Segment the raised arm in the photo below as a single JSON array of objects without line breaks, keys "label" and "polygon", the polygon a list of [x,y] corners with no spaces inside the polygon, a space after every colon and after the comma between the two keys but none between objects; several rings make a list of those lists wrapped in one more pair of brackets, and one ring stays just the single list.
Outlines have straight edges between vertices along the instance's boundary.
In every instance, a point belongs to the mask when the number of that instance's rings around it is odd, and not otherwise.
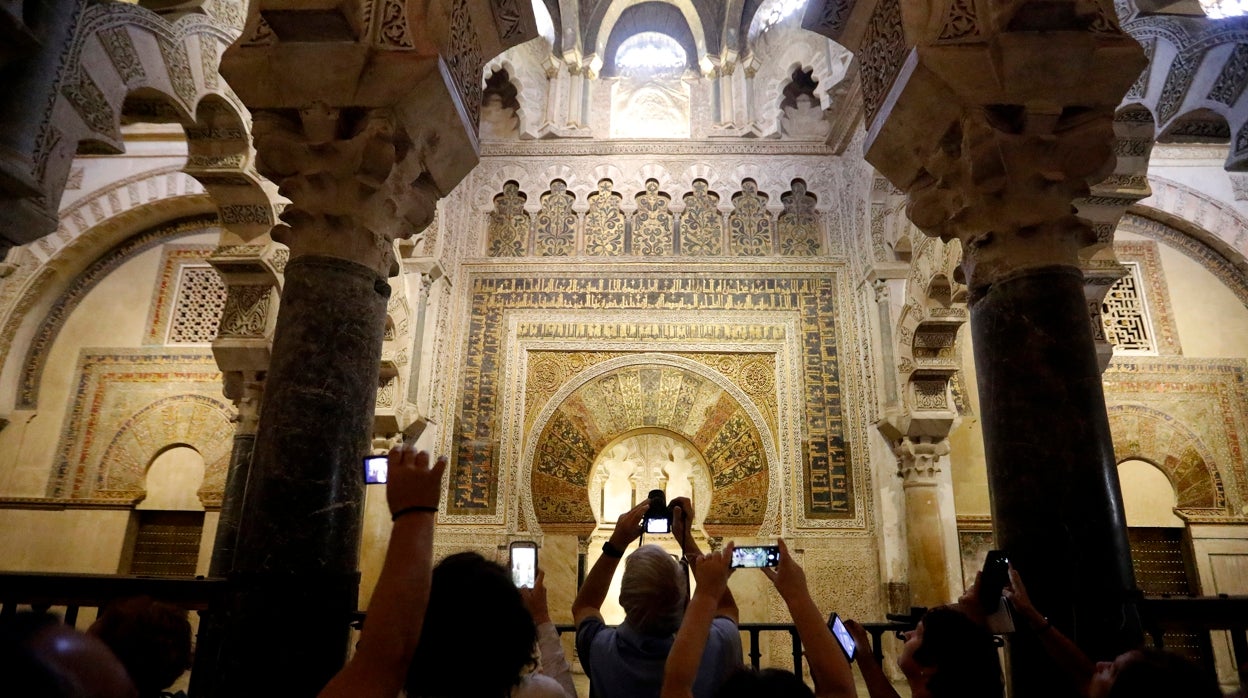
[{"label": "raised arm", "polygon": [[851,668],[839,645],[826,624],[822,615],[810,595],[803,569],[791,555],[784,541],[779,539],[780,559],[777,568],[763,568],[763,571],[774,584],[787,605],[805,650],[815,685],[816,695],[820,698],[856,698],[856,691]]},{"label": "raised arm", "polygon": [[1009,570],[1010,584],[1005,587],[1003,594],[1011,603],[1015,611],[1038,638],[1046,652],[1069,677],[1082,696],[1088,695],[1091,681],[1095,672],[1095,665],[1079,647],[1056,628],[1033,606],[1019,573],[1010,565]]},{"label": "raised arm", "polygon": [[431,466],[429,453],[404,445],[393,448],[389,454],[389,481],[386,487],[387,500],[394,522],[383,566],[371,600],[366,621],[354,656],[319,694],[321,698],[394,698],[403,687],[410,662],[420,638],[431,582],[433,535],[446,459],[441,457]]},{"label": "raised arm", "polygon": [[568,698],[577,698],[577,693],[571,674],[571,668],[566,660],[560,640],[549,613],[546,589],[544,585],[544,570],[538,568],[533,588],[520,588],[520,593],[537,627],[540,664],[539,672],[557,681],[563,689]]},{"label": "raised arm", "polygon": [[870,698],[900,698],[899,694],[887,677],[882,666],[876,659],[872,650],[870,636],[862,625],[853,620],[845,620],[845,625],[857,643],[856,662],[862,675]]},{"label": "raised arm", "polygon": [[[694,518],[694,512],[691,500],[685,497],[679,497],[671,501],[672,517],[672,533],[682,548],[682,554],[691,566],[695,565],[701,554],[700,548],[692,536],[692,522]],[[719,600],[715,615],[729,618],[735,623],[739,622],[739,610],[734,597],[730,589],[725,589]]]},{"label": "raised arm", "polygon": [[606,597],[612,577],[627,546],[641,536],[641,520],[649,506],[649,501],[643,502],[619,517],[608,544],[614,554],[605,551],[597,560],[586,577],[573,603],[572,610],[574,622],[578,627],[585,618],[600,616],[600,609]]},{"label": "raised arm", "polygon": [[686,609],[684,617],[666,661],[661,698],[692,698],[694,685],[702,657],[721,596],[727,593],[727,581],[731,571],[730,565],[733,547],[730,541],[722,551],[700,557],[694,569],[696,590]]}]

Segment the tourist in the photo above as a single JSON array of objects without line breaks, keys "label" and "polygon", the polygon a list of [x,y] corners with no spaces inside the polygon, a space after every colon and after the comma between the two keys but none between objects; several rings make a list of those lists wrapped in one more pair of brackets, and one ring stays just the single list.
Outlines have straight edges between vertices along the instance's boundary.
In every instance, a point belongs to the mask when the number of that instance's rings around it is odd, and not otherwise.
[{"label": "tourist", "polygon": [[1039,640],[1056,665],[1069,676],[1072,683],[1085,698],[1148,698],[1154,696],[1183,696],[1193,698],[1220,698],[1221,692],[1214,677],[1193,663],[1175,654],[1152,649],[1135,649],[1122,653],[1112,661],[1093,663],[1084,652],[1054,626],[1033,605],[1019,573],[1011,566],[1009,570],[1010,582],[1002,592],[1009,601],[1016,616]]},{"label": "tourist", "polygon": [[[932,608],[922,618],[915,629],[905,633],[905,642],[897,663],[909,686],[912,698],[1001,698],[1004,692],[996,645],[992,634],[955,605]],[[870,638],[863,627],[851,619],[846,625],[858,645],[857,663],[871,698],[899,698],[899,694],[893,687],[871,650]]]},{"label": "tourist", "polygon": [[[577,633],[577,649],[595,698],[657,698],[662,687],[665,664],[682,619],[687,591],[685,576],[678,562],[656,545],[641,546],[628,557],[623,574],[619,599],[626,618],[618,628],[607,628],[600,611],[614,573],[628,545],[640,537],[643,518],[650,505],[648,500],[620,516],[612,534],[582,585],[572,607]],[[738,609],[730,591],[724,591],[716,605],[691,693],[698,698],[711,698],[725,678],[741,665],[741,646],[738,628]],[[671,503],[672,531],[687,557],[699,556],[700,551],[690,535],[693,509],[688,498],[678,498]]]},{"label": "tourist", "polygon": [[0,672],[7,694],[24,698],[135,698],[139,695],[125,668],[108,647],[96,637],[82,633],[63,623],[55,616],[40,612],[24,612],[0,621]]},{"label": "tourist", "polygon": [[566,660],[559,634],[549,614],[546,589],[544,582],[545,572],[539,566],[533,588],[520,588],[520,593],[536,625],[540,663],[539,672],[558,681],[568,698],[576,698],[577,692],[571,676],[571,667]]},{"label": "tourist", "polygon": [[192,630],[186,610],[142,595],[112,602],[106,606],[87,632],[103,641],[123,664],[137,688],[140,698],[158,698],[191,666],[192,652]]},{"label": "tourist", "polygon": [[442,487],[441,480],[447,459],[441,458],[431,465],[429,453],[402,444],[389,452],[386,497],[394,523],[383,566],[369,605],[368,615],[353,657],[319,694],[323,698],[395,698],[403,688],[411,661],[421,636],[431,585],[434,525]]},{"label": "tourist", "polygon": [[[853,698],[857,695],[848,659],[832,634],[809,593],[804,572],[781,538],[779,542],[780,560],[776,568],[763,568],[763,572],[774,584],[787,606],[805,650],[815,688],[814,693],[795,675],[785,670],[769,669],[757,672],[742,668],[730,676],[716,691],[716,698],[733,698],[751,696],[767,696],[777,698]],[[701,557],[693,564],[697,586],[666,664],[662,698],[687,698],[693,695],[693,683],[697,675],[713,614],[721,596],[727,592],[727,580],[732,571],[730,567],[734,546],[730,542],[722,551]]]}]

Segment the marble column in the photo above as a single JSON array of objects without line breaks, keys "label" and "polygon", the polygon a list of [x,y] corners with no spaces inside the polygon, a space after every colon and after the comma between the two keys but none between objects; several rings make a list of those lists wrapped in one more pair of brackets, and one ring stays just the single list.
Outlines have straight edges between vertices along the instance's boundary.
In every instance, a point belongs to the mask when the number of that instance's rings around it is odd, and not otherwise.
[{"label": "marble column", "polygon": [[[1145,64],[1140,46],[1120,29],[1111,4],[1056,0],[1040,3],[998,3],[977,15],[968,4],[894,0],[860,1],[842,11],[831,0],[807,11],[805,24],[855,50],[860,61],[868,130],[865,158],[908,196],[907,215],[927,234],[962,243],[961,278],[967,283],[995,534],[1025,578],[1037,606],[1096,660],[1111,657],[1140,637],[1132,599],[1134,586],[1102,390],[1080,271],[1080,250],[1112,241],[1096,235],[1089,220],[1079,218],[1073,204],[1113,170],[1114,110]],[[1014,696],[1067,696],[1075,693],[1028,633],[1010,642],[1008,667]]]},{"label": "marble column", "polygon": [[898,475],[902,478],[905,504],[909,588],[911,593],[911,605],[930,608],[950,602],[952,598],[943,533],[944,519],[940,502],[938,459],[950,452],[947,439],[916,438],[904,437],[895,448],[900,467]]},{"label": "marble column", "polygon": [[345,660],[351,613],[356,610],[359,580],[358,563],[364,494],[360,459],[370,448],[389,289],[387,274],[397,266],[392,241],[429,223],[436,198],[431,192],[388,184],[414,181],[414,149],[390,109],[351,112],[314,104],[293,118],[286,112],[256,112],[253,127],[260,168],[293,201],[272,237],[290,247],[258,425],[230,569],[233,592],[228,606],[214,694],[224,696],[267,695],[315,695]]}]

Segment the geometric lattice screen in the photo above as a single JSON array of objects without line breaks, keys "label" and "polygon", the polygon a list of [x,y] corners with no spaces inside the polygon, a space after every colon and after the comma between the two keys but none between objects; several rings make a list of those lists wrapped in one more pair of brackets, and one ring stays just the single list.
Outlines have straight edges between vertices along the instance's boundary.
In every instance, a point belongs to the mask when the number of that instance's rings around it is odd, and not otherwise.
[{"label": "geometric lattice screen", "polygon": [[1143,286],[1139,277],[1139,265],[1131,263],[1123,263],[1129,272],[1110,287],[1102,305],[1102,316],[1107,340],[1114,348],[1114,353],[1147,354],[1156,354],[1156,347],[1153,337],[1147,304],[1142,292]]},{"label": "geometric lattice screen", "polygon": [[210,343],[216,338],[226,298],[226,288],[217,271],[209,266],[188,266],[180,267],[177,297],[171,314],[167,344],[199,344]]}]

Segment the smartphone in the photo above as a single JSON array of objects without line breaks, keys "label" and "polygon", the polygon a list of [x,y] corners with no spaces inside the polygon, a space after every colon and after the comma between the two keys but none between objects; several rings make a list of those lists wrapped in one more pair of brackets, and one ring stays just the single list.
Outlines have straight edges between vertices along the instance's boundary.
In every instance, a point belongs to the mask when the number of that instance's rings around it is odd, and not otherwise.
[{"label": "smartphone", "polygon": [[852,663],[855,659],[857,647],[856,642],[853,637],[837,614],[833,613],[828,623],[829,628],[837,640],[846,656],[847,660]]},{"label": "smartphone", "polygon": [[779,546],[744,546],[733,549],[731,567],[736,568],[751,568],[774,567],[778,565],[780,558]]},{"label": "smartphone", "polygon": [[991,613],[996,611],[1000,603],[1003,589],[1009,582],[1009,558],[1004,550],[990,550],[987,554],[980,579],[978,597],[979,602],[984,613]]},{"label": "smartphone", "polygon": [[371,455],[363,457],[363,467],[365,484],[385,484],[387,481],[388,469],[388,455]]},{"label": "smartphone", "polygon": [[531,541],[513,541],[509,547],[509,565],[513,582],[517,588],[533,588],[536,580],[538,565],[538,552],[536,543]]}]

